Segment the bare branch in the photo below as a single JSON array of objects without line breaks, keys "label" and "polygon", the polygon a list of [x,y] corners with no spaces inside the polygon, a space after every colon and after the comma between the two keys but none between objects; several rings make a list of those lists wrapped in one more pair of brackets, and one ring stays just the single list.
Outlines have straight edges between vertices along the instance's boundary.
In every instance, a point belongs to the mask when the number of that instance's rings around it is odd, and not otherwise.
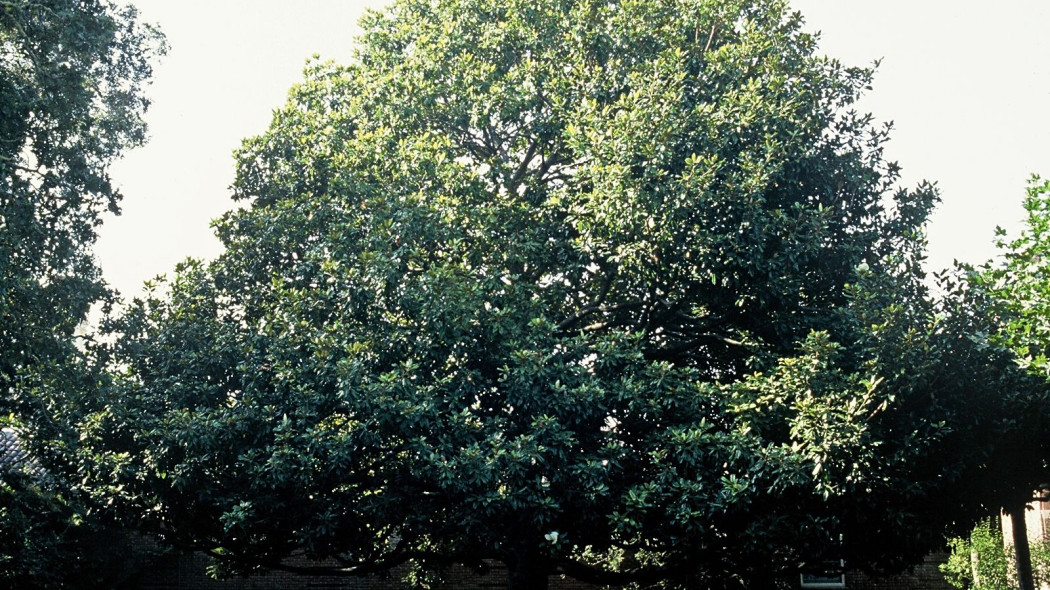
[{"label": "bare branch", "polygon": [[708,52],[711,47],[716,34],[719,28],[718,23],[715,23],[712,27],[708,39],[704,48],[704,53]]}]

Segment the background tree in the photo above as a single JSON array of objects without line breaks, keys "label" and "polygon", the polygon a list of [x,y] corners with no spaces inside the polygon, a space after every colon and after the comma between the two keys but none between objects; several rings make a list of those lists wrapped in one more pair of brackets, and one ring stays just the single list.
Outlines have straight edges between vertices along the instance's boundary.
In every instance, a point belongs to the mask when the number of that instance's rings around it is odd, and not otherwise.
[{"label": "background tree", "polygon": [[1006,351],[969,338],[979,315],[961,299],[932,300],[923,285],[921,228],[937,197],[933,187],[894,191],[898,168],[881,157],[888,130],[850,110],[872,75],[818,56],[797,15],[777,0],[530,1],[404,0],[365,19],[356,59],[351,65],[312,64],[266,133],[243,143],[234,195],[246,205],[216,223],[227,251],[210,265],[192,261],[111,325],[114,343],[97,351],[116,374],[106,396],[81,400],[81,429],[93,485],[177,545],[208,551],[233,571],[269,567],[308,571],[285,560],[291,554],[336,560],[313,570],[362,575],[410,562],[427,569],[497,560],[507,564],[511,588],[542,588],[554,572],[597,583],[711,587],[769,587],[827,559],[848,558],[851,565],[886,571],[920,559],[951,530],[968,531],[996,494],[970,495],[995,449],[959,452],[959,440],[1000,427],[1004,401],[984,386],[1019,379]]},{"label": "background tree", "polygon": [[0,66],[0,190],[0,278],[0,373],[5,411],[11,411],[16,377],[24,367],[63,361],[68,355],[75,328],[86,318],[89,307],[107,294],[90,251],[104,212],[118,212],[119,194],[111,184],[106,167],[127,148],[142,144],[145,129],[141,117],[148,103],[140,90],[152,71],[148,59],[160,49],[158,33],[137,23],[132,6],[117,7],[103,1],[4,1],[0,7],[0,40],[3,50]]},{"label": "background tree", "polygon": [[[1030,373],[1046,380],[1050,375],[1047,353],[1050,349],[1050,325],[1046,314],[1050,307],[1050,281],[1045,258],[1050,245],[1050,184],[1033,175],[1023,205],[1027,214],[1021,235],[1010,241],[1003,229],[997,229],[997,246],[1001,252],[1000,258],[970,270],[969,282],[972,289],[987,301],[988,314],[996,323],[987,330],[988,337],[995,343],[1010,349],[1017,355],[1017,363]],[[1020,588],[1035,587],[1025,523],[1025,514],[1036,490],[1046,489],[1050,483],[1050,426],[1044,421],[1023,430],[1012,446],[1015,451],[1007,460],[1017,474],[1023,474],[1016,482],[1010,503],[1003,507],[1012,517],[1017,568]],[[1032,422],[1032,415],[1020,412],[1014,415],[1015,422],[1025,424]],[[1040,417],[1046,412],[1045,408],[1033,414]]]},{"label": "background tree", "polygon": [[[141,144],[145,134],[141,116],[148,104],[141,90],[151,72],[150,59],[164,50],[158,32],[137,22],[135,9],[101,0],[0,0],[0,426],[19,428],[21,443],[54,473],[57,483],[61,466],[55,462],[69,433],[52,420],[68,402],[64,393],[83,386],[97,388],[97,379],[81,361],[74,330],[86,319],[90,307],[110,296],[90,251],[104,213],[118,211],[119,194],[110,181],[107,168],[125,149]],[[0,542],[0,579],[17,585],[29,578],[46,587],[72,581],[37,566],[79,535],[75,521],[83,516],[70,505],[70,494],[40,487],[40,481],[14,476],[0,460],[0,499],[0,528],[7,532]],[[82,569],[78,579],[88,584],[92,575]],[[32,531],[44,531],[32,539]]]},{"label": "background tree", "polygon": [[1002,324],[1002,328],[994,334],[995,339],[1017,350],[1022,366],[1037,374],[1050,377],[1050,320],[1047,315],[1050,310],[1050,295],[1047,291],[1050,280],[1046,259],[1050,246],[1050,183],[1034,175],[1030,180],[1023,206],[1026,213],[1023,230],[1019,236],[1010,241],[1004,229],[997,229],[996,247],[1001,251],[1000,258],[975,269],[971,276],[973,285],[988,295]]}]

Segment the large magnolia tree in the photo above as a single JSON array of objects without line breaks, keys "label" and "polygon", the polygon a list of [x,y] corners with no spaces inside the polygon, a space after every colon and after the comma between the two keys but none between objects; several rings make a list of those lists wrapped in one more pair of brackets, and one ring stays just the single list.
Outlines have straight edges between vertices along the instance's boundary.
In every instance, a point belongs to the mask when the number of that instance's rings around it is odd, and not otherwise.
[{"label": "large magnolia tree", "polygon": [[[922,285],[922,226],[937,196],[931,187],[896,191],[897,169],[881,157],[888,130],[850,109],[872,76],[819,56],[799,17],[777,0],[403,0],[365,19],[356,57],[350,65],[312,63],[265,134],[246,141],[237,155],[235,197],[244,205],[216,223],[227,251],[212,263],[187,262],[172,279],[113,323],[114,344],[100,352],[116,373],[106,395],[82,400],[84,459],[94,470],[93,488],[177,545],[209,551],[234,571],[263,567],[365,575],[410,562],[430,574],[449,564],[505,563],[511,588],[542,588],[556,572],[596,583],[712,587],[763,587],[844,556],[854,566],[889,570],[917,560],[952,528],[966,529],[998,496],[979,485],[995,444],[975,449],[958,443],[1000,427],[1002,400],[985,386],[1019,379],[1000,350],[969,336],[970,308],[931,301]],[[328,559],[314,569],[288,556]]]}]

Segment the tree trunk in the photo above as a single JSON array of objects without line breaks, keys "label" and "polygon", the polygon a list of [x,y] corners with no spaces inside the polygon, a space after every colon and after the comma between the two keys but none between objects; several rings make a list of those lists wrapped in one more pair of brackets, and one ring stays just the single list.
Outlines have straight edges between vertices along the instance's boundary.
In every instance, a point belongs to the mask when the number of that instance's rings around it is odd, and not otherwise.
[{"label": "tree trunk", "polygon": [[1026,504],[1022,504],[1019,508],[1016,508],[1010,512],[1018,586],[1019,590],[1035,590],[1029,543],[1026,524]]},{"label": "tree trunk", "polygon": [[530,549],[519,549],[507,560],[508,574],[507,590],[548,590],[548,573],[543,560]]}]

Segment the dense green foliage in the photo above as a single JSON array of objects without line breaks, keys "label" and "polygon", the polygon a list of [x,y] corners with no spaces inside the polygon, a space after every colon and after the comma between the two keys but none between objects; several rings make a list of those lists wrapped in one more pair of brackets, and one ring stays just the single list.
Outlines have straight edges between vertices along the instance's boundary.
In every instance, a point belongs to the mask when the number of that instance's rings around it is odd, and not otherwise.
[{"label": "dense green foliage", "polygon": [[52,420],[67,409],[66,391],[97,389],[97,379],[86,366],[76,342],[75,329],[86,319],[89,309],[109,296],[90,250],[103,214],[116,212],[120,196],[111,184],[106,167],[125,150],[144,141],[142,114],[147,105],[141,89],[151,71],[149,59],[164,49],[158,33],[137,23],[135,9],[98,0],[4,0],[0,2],[0,426],[15,426],[21,433],[21,444],[53,472],[47,483],[8,472],[10,465],[0,459],[0,586],[49,588],[100,583],[103,559],[84,544],[85,539],[102,540],[100,529],[84,523],[84,506],[63,490],[59,450],[77,435]]},{"label": "dense green foliage", "polygon": [[[993,323],[980,333],[994,345],[1011,350],[1019,366],[1038,379],[1047,380],[1050,376],[1047,354],[1050,349],[1050,328],[1046,314],[1050,306],[1050,285],[1045,257],[1050,244],[1050,184],[1033,175],[1023,203],[1026,214],[1024,228],[1018,237],[1008,241],[1005,230],[997,229],[997,245],[1001,253],[999,258],[969,270],[966,286],[971,299],[979,301],[985,315]],[[1041,400],[1038,407],[1015,407],[1010,431],[999,446],[1007,451],[999,454],[999,469],[1010,473],[1011,477],[998,483],[1006,499],[1005,507],[1015,520],[1022,518],[1035,489],[1046,489],[1050,483],[1050,424],[1046,417],[1046,400]],[[1019,586],[1036,587],[1034,579],[1040,575],[1036,557],[1045,558],[1045,549],[1030,552],[1022,542],[1017,548]]]},{"label": "dense green foliage", "polygon": [[[1013,571],[1013,558],[1011,546],[1005,545],[997,521],[993,519],[991,529],[986,522],[976,527],[967,538],[952,538],[949,545],[951,552],[948,561],[940,567],[947,581],[957,588],[973,590],[1009,590],[1017,587]],[[1031,545],[1034,579],[1037,588],[1050,581],[1050,541],[1045,540]]]},{"label": "dense green foliage", "polygon": [[106,293],[90,250],[103,214],[117,209],[120,196],[111,184],[106,168],[124,149],[140,144],[145,136],[141,115],[147,104],[140,89],[152,70],[147,59],[156,51],[157,33],[136,23],[134,8],[114,6],[104,1],[55,0],[44,1],[0,1],[0,197],[0,352],[0,409],[10,412],[17,375],[34,366],[65,362],[75,329],[86,317],[89,307]]},{"label": "dense green foliage", "polygon": [[290,554],[333,559],[324,569],[362,575],[411,561],[424,569],[497,560],[509,566],[511,587],[542,587],[551,572],[597,582],[698,587],[771,587],[807,564],[844,556],[852,566],[890,570],[919,559],[951,530],[961,534],[1002,499],[986,478],[1002,432],[1033,389],[1005,350],[973,335],[986,319],[963,295],[933,301],[923,285],[921,228],[937,197],[932,187],[895,191],[896,167],[881,158],[888,131],[850,110],[872,75],[814,55],[815,42],[781,0],[544,0],[540,1],[404,0],[366,19],[356,59],[351,65],[312,64],[266,133],[246,141],[238,154],[235,196],[245,205],[216,223],[227,251],[211,264],[191,262],[111,325],[113,344],[96,350],[115,373],[103,396],[85,395],[73,413],[81,422],[88,485],[176,544],[209,551],[231,570],[287,567]]},{"label": "dense green foliage", "polygon": [[1010,572],[1010,559],[998,527],[992,532],[986,522],[975,527],[968,537],[951,539],[949,545],[951,553],[947,562],[940,567],[947,580],[953,587],[976,590],[1005,590],[1016,587]]},{"label": "dense green foliage", "polygon": [[[997,245],[1001,252],[999,259],[969,270],[968,285],[972,299],[979,299],[992,323],[981,332],[994,344],[1011,350],[1017,357],[1017,364],[1033,376],[1046,380],[1050,377],[1047,355],[1050,350],[1050,326],[1047,313],[1050,308],[1050,275],[1046,255],[1050,247],[1050,183],[1033,176],[1023,203],[1027,215],[1021,235],[1009,241],[1004,230],[998,230]],[[1021,408],[1014,418],[1016,423],[1025,425],[1018,432],[1025,433],[1014,442],[1015,454],[1003,460],[1014,475],[1017,486],[1012,503],[1015,507],[1027,504],[1034,490],[1044,488],[1050,480],[1050,428],[1042,411],[1026,411]]]},{"label": "dense green foliage", "polygon": [[1001,258],[976,269],[983,272],[974,273],[973,284],[988,293],[996,306],[995,312],[1002,321],[1002,330],[995,337],[1000,341],[1017,350],[1023,366],[1038,374],[1050,376],[1050,271],[1046,260],[1050,250],[1050,182],[1035,176],[1031,179],[1023,204],[1027,214],[1021,235],[1010,241],[1002,228],[997,231],[997,246],[1001,252]]},{"label": "dense green foliage", "polygon": [[0,573],[0,580],[7,588],[58,589],[107,589],[120,587],[138,574],[142,567],[156,557],[160,549],[136,542],[136,536],[117,527],[105,525],[91,514],[86,514],[82,503],[50,485],[8,473],[0,489]]}]

